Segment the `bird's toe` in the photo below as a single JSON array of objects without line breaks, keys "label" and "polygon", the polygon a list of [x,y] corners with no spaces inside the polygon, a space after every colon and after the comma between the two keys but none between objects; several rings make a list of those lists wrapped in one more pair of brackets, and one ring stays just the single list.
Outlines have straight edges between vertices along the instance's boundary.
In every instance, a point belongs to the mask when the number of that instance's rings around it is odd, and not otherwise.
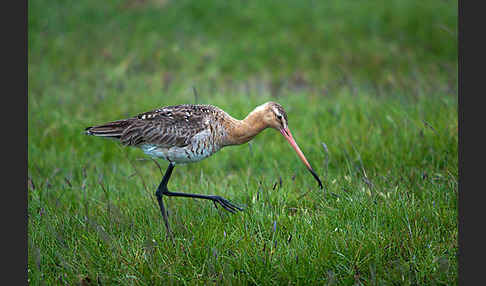
[{"label": "bird's toe", "polygon": [[213,201],[215,204],[216,207],[216,202],[220,204],[224,209],[232,213],[234,213],[237,211],[242,211],[243,209],[241,207],[237,206],[226,199],[223,198],[219,196],[215,196]]}]

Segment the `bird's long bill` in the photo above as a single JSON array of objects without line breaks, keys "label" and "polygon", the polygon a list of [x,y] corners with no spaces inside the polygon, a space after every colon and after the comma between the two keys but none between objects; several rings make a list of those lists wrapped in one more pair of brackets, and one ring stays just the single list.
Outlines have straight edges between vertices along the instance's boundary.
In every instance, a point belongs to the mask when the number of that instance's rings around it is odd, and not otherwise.
[{"label": "bird's long bill", "polygon": [[306,166],[308,170],[312,173],[313,177],[317,180],[320,188],[322,189],[323,187],[321,182],[319,178],[307,160],[297,144],[294,139],[289,129],[287,128],[282,128],[283,129],[280,129],[281,134],[282,134],[294,149],[299,157]]}]

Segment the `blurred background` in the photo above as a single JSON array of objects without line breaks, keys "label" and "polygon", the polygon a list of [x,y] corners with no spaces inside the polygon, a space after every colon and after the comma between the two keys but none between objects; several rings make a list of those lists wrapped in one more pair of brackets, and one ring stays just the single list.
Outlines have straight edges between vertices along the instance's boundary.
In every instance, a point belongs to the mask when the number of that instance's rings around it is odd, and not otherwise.
[{"label": "blurred background", "polygon": [[97,87],[97,93],[109,93],[108,89],[121,93],[134,84],[144,88],[143,92],[157,92],[162,95],[176,85],[189,89],[194,86],[207,96],[217,89],[227,88],[256,89],[274,96],[285,95],[289,89],[306,89],[325,95],[343,86],[358,91],[362,89],[381,95],[399,91],[413,93],[417,86],[457,94],[457,1],[438,0],[422,1],[417,0],[329,1],[217,1],[122,0],[105,2],[93,1],[37,1],[29,2],[28,36],[29,94],[36,97],[44,85],[59,84],[78,94],[83,94],[81,81]]}]

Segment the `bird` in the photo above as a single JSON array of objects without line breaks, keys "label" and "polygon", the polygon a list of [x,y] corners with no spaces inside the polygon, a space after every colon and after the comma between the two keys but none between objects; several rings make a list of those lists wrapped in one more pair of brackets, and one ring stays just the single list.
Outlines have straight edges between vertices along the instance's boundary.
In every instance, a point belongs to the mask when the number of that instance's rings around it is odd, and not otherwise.
[{"label": "bird", "polygon": [[280,132],[295,151],[300,159],[318,183],[320,189],[323,189],[322,183],[294,139],[288,127],[288,117],[283,107],[278,103],[271,101],[255,107],[243,120],[238,120],[217,106],[206,104],[184,104],[167,106],[142,113],[132,117],[85,128],[86,135],[115,139],[123,145],[140,148],[147,155],[156,159],[164,159],[169,163],[155,194],[168,233],[170,233],[168,217],[163,201],[163,196],[184,197],[211,200],[218,209],[218,204],[224,209],[232,213],[243,210],[243,208],[220,196],[175,192],[169,191],[168,186],[169,179],[176,164],[193,163],[204,159],[214,154],[224,147],[243,144],[248,142],[265,129],[272,128]]}]

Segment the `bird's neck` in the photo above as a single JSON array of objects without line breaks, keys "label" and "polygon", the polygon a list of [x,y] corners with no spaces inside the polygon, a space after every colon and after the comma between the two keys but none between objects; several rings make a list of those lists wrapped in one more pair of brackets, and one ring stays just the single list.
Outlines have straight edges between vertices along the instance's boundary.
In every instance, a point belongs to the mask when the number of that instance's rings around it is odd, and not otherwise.
[{"label": "bird's neck", "polygon": [[269,126],[263,122],[262,118],[262,114],[259,112],[251,112],[247,117],[242,120],[231,118],[227,127],[227,136],[226,145],[238,145],[243,144],[251,140],[258,134]]}]

